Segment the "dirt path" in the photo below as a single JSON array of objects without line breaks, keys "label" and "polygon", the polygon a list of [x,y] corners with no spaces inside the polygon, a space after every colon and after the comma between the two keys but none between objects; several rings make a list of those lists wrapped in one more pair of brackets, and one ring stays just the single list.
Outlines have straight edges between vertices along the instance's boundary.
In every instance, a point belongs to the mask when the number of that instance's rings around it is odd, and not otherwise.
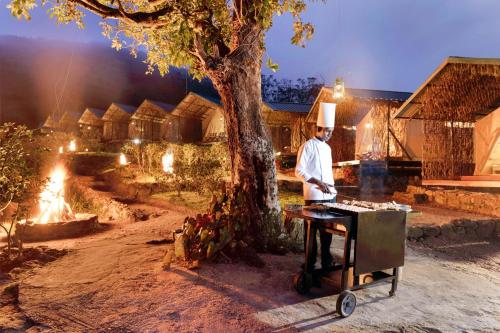
[{"label": "dirt path", "polygon": [[[389,286],[357,292],[358,306],[355,313],[348,319],[339,319],[335,312],[336,296],[328,296],[315,289],[310,297],[299,296],[291,287],[291,279],[302,261],[300,255],[275,256],[265,255],[266,267],[260,270],[241,264],[205,264],[194,272],[176,265],[169,271],[161,271],[161,259],[169,245],[154,246],[145,244],[148,240],[166,238],[182,221],[186,213],[168,209],[161,217],[147,221],[121,225],[98,235],[78,240],[50,242],[50,247],[65,247],[73,250],[69,254],[46,266],[38,269],[19,283],[19,307],[33,325],[27,332],[272,332],[310,331],[315,332],[493,332],[500,324],[500,277],[497,269],[486,269],[472,263],[468,258],[443,254],[436,258],[434,251],[409,249],[403,275],[396,298],[387,298]],[[498,248],[496,244],[484,244],[484,251],[494,264],[500,262]]]}]

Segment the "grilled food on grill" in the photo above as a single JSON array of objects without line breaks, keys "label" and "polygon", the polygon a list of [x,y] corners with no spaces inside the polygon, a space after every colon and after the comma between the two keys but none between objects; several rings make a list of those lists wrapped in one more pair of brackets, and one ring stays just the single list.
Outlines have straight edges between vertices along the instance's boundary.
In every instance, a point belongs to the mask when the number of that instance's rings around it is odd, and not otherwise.
[{"label": "grilled food on grill", "polygon": [[411,206],[398,204],[394,202],[377,203],[373,202],[353,200],[345,200],[341,203],[319,203],[308,206],[306,208],[317,211],[327,211],[331,208],[334,208],[348,211],[357,212],[377,211],[382,210],[390,210],[407,211],[411,211]]}]

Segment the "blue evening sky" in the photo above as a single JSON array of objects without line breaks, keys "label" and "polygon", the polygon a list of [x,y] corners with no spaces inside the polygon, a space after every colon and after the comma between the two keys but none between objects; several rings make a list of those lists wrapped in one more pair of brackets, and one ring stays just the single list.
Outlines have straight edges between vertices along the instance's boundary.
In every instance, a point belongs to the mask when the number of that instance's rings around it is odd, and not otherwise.
[{"label": "blue evening sky", "polygon": [[[276,17],[273,26],[266,36],[267,48],[266,55],[281,66],[276,76],[293,79],[300,77],[316,76],[327,83],[332,82],[336,76],[343,76],[348,87],[410,91],[414,91],[447,56],[490,57],[500,57],[500,0],[328,0],[325,5],[320,1],[309,3],[304,18],[315,26],[315,35],[304,49],[289,44],[292,33],[291,17],[287,15]],[[4,8],[8,1],[0,0],[0,34],[24,36],[39,38],[71,40],[81,42],[98,42],[110,44],[100,33],[99,18],[88,12],[86,20],[87,28],[79,31],[74,25],[57,26],[42,9],[35,9],[32,22],[19,22]]]}]

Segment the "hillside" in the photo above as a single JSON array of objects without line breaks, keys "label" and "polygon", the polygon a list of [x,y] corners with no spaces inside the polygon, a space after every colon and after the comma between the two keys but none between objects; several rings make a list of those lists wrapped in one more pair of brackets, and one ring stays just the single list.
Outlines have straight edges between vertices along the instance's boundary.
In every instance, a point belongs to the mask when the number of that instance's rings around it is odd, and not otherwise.
[{"label": "hillside", "polygon": [[173,68],[167,76],[162,77],[157,73],[150,75],[145,75],[146,65],[139,59],[135,59],[129,55],[127,51],[117,52],[104,44],[84,44],[7,36],[0,36],[0,121],[13,121],[26,124],[33,128],[39,127],[50,113],[61,114],[65,111],[81,112],[87,107],[106,109],[113,102],[135,105],[139,105],[143,99],[148,98],[176,105],[185,95],[187,90],[215,94],[209,81],[205,80],[201,83],[191,79],[186,80],[186,70]]}]

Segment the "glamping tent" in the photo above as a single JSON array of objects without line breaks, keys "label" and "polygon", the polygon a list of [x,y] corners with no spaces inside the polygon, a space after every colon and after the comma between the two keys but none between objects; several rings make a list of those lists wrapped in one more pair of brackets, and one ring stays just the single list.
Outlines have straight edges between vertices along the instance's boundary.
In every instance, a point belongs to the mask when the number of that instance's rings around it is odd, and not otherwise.
[{"label": "glamping tent", "polygon": [[438,184],[435,180],[444,184],[449,180],[457,180],[474,173],[492,172],[493,168],[487,166],[496,164],[495,157],[489,162],[490,156],[497,151],[495,138],[498,128],[497,114],[491,113],[500,106],[500,59],[448,57],[400,108],[394,117],[398,119],[406,119],[410,121],[423,120],[422,178],[424,184]]},{"label": "glamping tent", "polygon": [[67,133],[70,133],[77,134],[79,128],[78,121],[81,115],[78,113],[71,112],[65,111],[67,112],[64,112],[59,121],[59,128],[63,131]]},{"label": "glamping tent", "polygon": [[116,103],[112,103],[108,108],[104,114],[102,118],[103,122],[103,141],[117,141],[124,140],[128,139],[128,130],[130,119],[132,115],[135,111],[136,107],[128,105],[120,104]]},{"label": "glamping tent", "polygon": [[311,107],[311,104],[279,103],[264,103],[263,112],[263,117],[265,122],[269,129],[275,151],[284,153],[297,152],[301,142],[307,138],[304,133],[305,129],[305,119]]},{"label": "glamping tent", "polygon": [[500,107],[493,112],[476,122],[474,129],[474,154],[475,168],[474,175],[500,175]]},{"label": "glamping tent", "polygon": [[322,87],[306,119],[306,138],[312,137],[316,130],[316,121],[320,102],[337,102],[334,133],[329,143],[332,149],[332,158],[334,162],[349,161],[359,159],[382,160],[392,158],[401,159],[405,158],[412,159],[405,151],[404,138],[406,131],[406,122],[390,118],[411,94],[404,92],[346,88],[344,98],[339,101],[335,101],[332,96],[332,87]]},{"label": "glamping tent", "polygon": [[86,108],[82,115],[78,121],[80,128],[80,133],[82,137],[88,139],[101,140],[103,133],[103,122],[102,118],[105,112],[105,110],[98,109],[94,108]]},{"label": "glamping tent", "polygon": [[178,126],[178,133],[181,142],[213,142],[225,140],[226,136],[224,120],[220,100],[212,97],[191,92],[189,92],[179,104],[175,108],[171,114],[176,117]]},{"label": "glamping tent", "polygon": [[60,130],[59,126],[59,122],[55,120],[54,119],[52,115],[49,115],[41,127],[40,130],[42,133],[48,133]]},{"label": "glamping tent", "polygon": [[174,109],[173,105],[161,102],[145,99],[137,109],[130,119],[129,132],[129,138],[139,138],[148,141],[158,141],[165,137],[170,138],[171,134],[170,131],[163,131],[168,127],[162,126],[166,122],[171,122],[173,117],[169,113]]},{"label": "glamping tent", "polygon": [[[226,134],[224,116],[222,106],[220,100],[216,98],[190,92],[179,104],[171,114],[179,118],[181,133],[184,141],[190,130],[192,131],[188,138],[192,141],[211,142],[222,141],[226,140]],[[304,122],[304,120],[311,105],[305,104],[273,103],[263,103],[263,118],[270,132],[275,150],[285,152],[293,151],[293,142],[295,142],[295,151],[298,150],[301,130],[300,121]],[[191,125],[186,128],[186,124]],[[199,130],[197,135],[195,130]],[[195,140],[196,135],[199,139]]]},{"label": "glamping tent", "polygon": [[[383,160],[388,156],[392,158],[400,158],[410,160],[421,161],[422,155],[422,142],[423,122],[419,120],[410,121],[390,119],[390,127],[387,126],[387,111],[374,106],[362,119],[356,127],[355,154],[356,159],[365,160]],[[390,114],[394,114],[394,109],[392,109]],[[386,137],[389,136],[389,142]]]}]

